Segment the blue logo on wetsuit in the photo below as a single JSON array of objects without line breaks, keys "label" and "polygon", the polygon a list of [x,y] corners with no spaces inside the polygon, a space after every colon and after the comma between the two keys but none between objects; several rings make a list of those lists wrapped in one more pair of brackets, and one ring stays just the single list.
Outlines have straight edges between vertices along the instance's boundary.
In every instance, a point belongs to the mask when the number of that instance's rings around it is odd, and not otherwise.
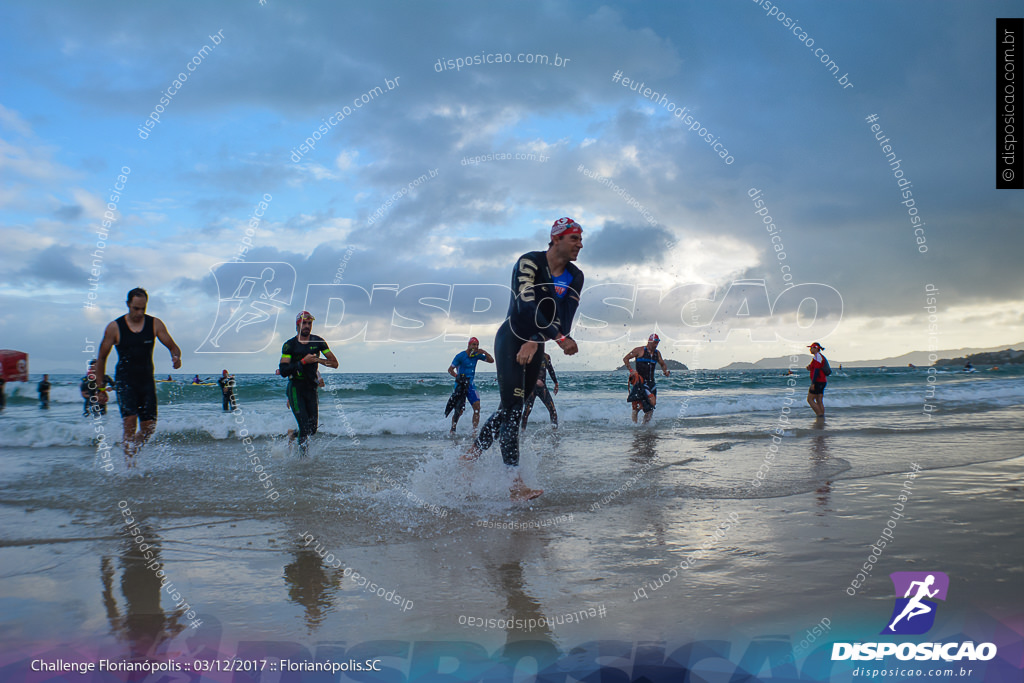
[{"label": "blue logo on wetsuit", "polygon": [[563,298],[569,289],[573,279],[572,275],[567,268],[561,275],[556,276],[552,276],[552,281],[554,285],[554,289],[555,293],[558,298]]}]

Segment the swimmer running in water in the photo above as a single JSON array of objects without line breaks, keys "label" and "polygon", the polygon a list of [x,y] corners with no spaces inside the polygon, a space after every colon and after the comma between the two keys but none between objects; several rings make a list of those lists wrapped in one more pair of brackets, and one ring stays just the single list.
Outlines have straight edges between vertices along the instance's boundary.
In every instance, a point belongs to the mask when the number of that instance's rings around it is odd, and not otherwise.
[{"label": "swimmer running in water", "polygon": [[181,369],[181,352],[161,320],[145,314],[149,296],[143,288],[135,288],[128,292],[127,301],[128,313],[109,323],[105,329],[95,368],[97,390],[104,391],[106,386],[106,363],[112,349],[116,348],[118,353],[115,377],[116,394],[123,422],[123,447],[127,462],[131,465],[132,459],[155,431],[157,418],[157,403],[153,360],[154,340],[158,340],[170,351],[173,369]]},{"label": "swimmer running in water", "polygon": [[[472,421],[474,434],[478,428],[480,416],[480,399],[474,383],[476,366],[478,362],[482,360],[487,363],[495,363],[494,358],[485,350],[479,349],[479,340],[475,337],[470,337],[466,351],[461,352],[455,356],[447,372],[456,379],[456,391],[460,380],[466,383],[466,399],[473,409],[473,416]],[[460,407],[453,414],[450,434],[455,435],[457,423],[463,411]]]},{"label": "swimmer running in water", "polygon": [[[645,410],[643,424],[647,424],[651,419],[656,402],[656,390],[655,364],[660,364],[664,375],[669,376],[670,372],[661,353],[657,348],[660,340],[657,334],[651,334],[645,346],[635,348],[622,359],[631,376],[635,373],[629,361],[636,358],[636,368],[635,372],[643,383],[650,406],[650,410]],[[641,408],[641,401],[632,401],[632,423],[637,423],[638,414]]]},{"label": "swimmer running in water", "polygon": [[582,227],[568,217],[558,219],[552,226],[547,251],[533,251],[520,256],[513,269],[509,310],[495,337],[495,356],[500,399],[499,408],[486,422],[464,459],[474,460],[498,438],[504,465],[517,469],[510,492],[513,500],[528,500],[540,496],[543,490],[527,488],[518,472],[520,423],[526,395],[536,383],[544,353],[544,342],[553,339],[567,356],[578,352],[578,345],[569,335],[573,318],[577,310],[584,281],[583,272],[573,264],[582,248]]},{"label": "swimmer running in water", "polygon": [[315,319],[308,311],[302,311],[296,318],[297,335],[286,341],[283,345],[278,374],[288,379],[287,392],[289,406],[297,422],[300,456],[306,456],[309,438],[318,431],[318,365],[322,364],[335,369],[340,365],[323,338],[312,334],[312,324]]}]

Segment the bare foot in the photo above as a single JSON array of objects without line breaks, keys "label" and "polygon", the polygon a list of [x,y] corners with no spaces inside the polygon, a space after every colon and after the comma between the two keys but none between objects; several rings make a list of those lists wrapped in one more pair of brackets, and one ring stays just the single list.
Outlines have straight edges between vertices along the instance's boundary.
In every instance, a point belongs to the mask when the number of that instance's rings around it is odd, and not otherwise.
[{"label": "bare foot", "polygon": [[460,460],[465,461],[475,461],[481,456],[481,452],[474,443],[470,446],[468,450],[461,455],[460,456]]},{"label": "bare foot", "polygon": [[526,486],[521,479],[518,477],[510,488],[511,499],[519,501],[531,500],[541,496],[544,490],[538,489],[532,489]]}]

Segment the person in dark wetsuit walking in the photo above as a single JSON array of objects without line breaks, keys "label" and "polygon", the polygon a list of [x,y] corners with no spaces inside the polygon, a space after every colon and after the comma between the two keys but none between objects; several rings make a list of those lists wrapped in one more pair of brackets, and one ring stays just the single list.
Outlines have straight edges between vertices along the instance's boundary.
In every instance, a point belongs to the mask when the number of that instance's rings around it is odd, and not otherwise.
[{"label": "person in dark wetsuit walking", "polygon": [[[623,358],[626,367],[632,377],[635,373],[643,384],[642,391],[646,391],[650,409],[645,409],[644,414],[643,424],[647,424],[651,419],[656,402],[656,392],[655,363],[660,364],[664,375],[669,376],[670,372],[661,354],[657,349],[660,339],[657,334],[651,334],[645,346],[635,348]],[[642,401],[632,401],[632,421],[636,424]],[[634,371],[630,363],[632,359],[636,359],[636,370]]]},{"label": "person in dark wetsuit walking", "polygon": [[135,288],[128,293],[127,302],[129,313],[107,324],[98,354],[95,371],[97,390],[104,391],[106,384],[105,366],[111,349],[117,347],[118,357],[115,373],[115,389],[124,429],[123,448],[129,463],[155,430],[157,417],[157,403],[153,361],[154,339],[158,339],[170,351],[173,369],[181,368],[181,352],[162,321],[145,313],[149,296],[143,288]]},{"label": "person in dark wetsuit walking", "polygon": [[554,385],[554,394],[557,395],[559,386],[556,374],[551,363],[550,355],[544,352],[539,376],[532,392],[527,400],[522,418],[521,430],[525,432],[529,416],[536,399],[540,399],[548,411],[553,427],[557,429],[558,419],[551,392],[547,389],[546,380],[547,374],[550,374]]},{"label": "person in dark wetsuit walking", "polygon": [[[532,391],[539,375],[544,353],[544,341],[554,340],[567,356],[578,352],[577,344],[569,335],[573,318],[577,310],[584,280],[583,272],[573,264],[582,248],[582,227],[570,218],[560,218],[553,225],[547,251],[528,252],[519,257],[513,269],[510,304],[506,318],[498,330],[495,339],[495,357],[500,399],[499,409],[484,424],[474,444],[464,458],[475,459],[498,438],[504,465],[518,468],[520,422],[527,393]],[[511,490],[513,500],[528,500],[541,495],[542,491],[526,487],[517,471]]]},{"label": "person in dark wetsuit walking", "polygon": [[316,433],[318,426],[318,388],[317,365],[322,364],[335,369],[340,365],[323,338],[311,333],[314,317],[306,310],[296,316],[296,329],[299,334],[283,343],[282,354],[279,365],[279,374],[288,379],[287,392],[289,406],[297,420],[300,456],[304,456],[307,451],[309,438]]}]

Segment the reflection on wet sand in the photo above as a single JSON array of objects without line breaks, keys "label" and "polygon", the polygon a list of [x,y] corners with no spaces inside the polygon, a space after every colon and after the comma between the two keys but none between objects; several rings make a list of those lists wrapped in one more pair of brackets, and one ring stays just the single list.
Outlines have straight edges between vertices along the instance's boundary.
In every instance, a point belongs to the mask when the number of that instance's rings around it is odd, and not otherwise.
[{"label": "reflection on wet sand", "polygon": [[[827,464],[831,458],[828,443],[830,437],[823,433],[814,437],[811,444],[810,456],[812,463],[811,474],[817,479],[822,479],[822,474],[829,471]],[[828,512],[833,512],[828,506],[832,489],[832,483],[831,478],[826,478],[816,489],[816,495],[817,505],[823,509],[815,514],[822,517]],[[824,431],[825,427],[825,420],[816,420],[812,428]]]},{"label": "reflection on wet sand", "polygon": [[316,631],[332,608],[334,599],[340,589],[342,580],[342,572],[337,570],[329,572],[325,570],[322,558],[312,549],[302,548],[293,551],[294,559],[284,567],[284,578],[288,587],[288,596],[291,601],[303,607],[305,611],[305,620],[308,631],[312,633]]},{"label": "reflection on wet sand", "polygon": [[634,435],[632,446],[630,453],[630,461],[639,464],[646,464],[655,461],[658,457],[656,447],[658,439],[658,434],[655,430],[640,429],[636,429]]},{"label": "reflection on wet sand", "polygon": [[524,640],[539,640],[552,642],[552,634],[546,623],[545,616],[540,602],[526,592],[523,566],[521,561],[503,563],[497,570],[498,578],[498,586],[505,595],[506,601],[507,618],[512,618],[512,627],[507,630],[507,643]]},{"label": "reflection on wet sand", "polygon": [[160,540],[156,532],[145,524],[139,526],[148,542],[154,558],[146,559],[130,537],[123,541],[120,557],[121,577],[120,584],[123,606],[119,606],[114,588],[116,571],[113,558],[103,556],[101,563],[102,598],[111,631],[119,640],[127,645],[132,659],[156,658],[168,641],[187,627],[182,617],[186,611],[183,607],[168,613],[163,612],[161,605],[161,580],[151,568],[154,562],[160,565]]}]

